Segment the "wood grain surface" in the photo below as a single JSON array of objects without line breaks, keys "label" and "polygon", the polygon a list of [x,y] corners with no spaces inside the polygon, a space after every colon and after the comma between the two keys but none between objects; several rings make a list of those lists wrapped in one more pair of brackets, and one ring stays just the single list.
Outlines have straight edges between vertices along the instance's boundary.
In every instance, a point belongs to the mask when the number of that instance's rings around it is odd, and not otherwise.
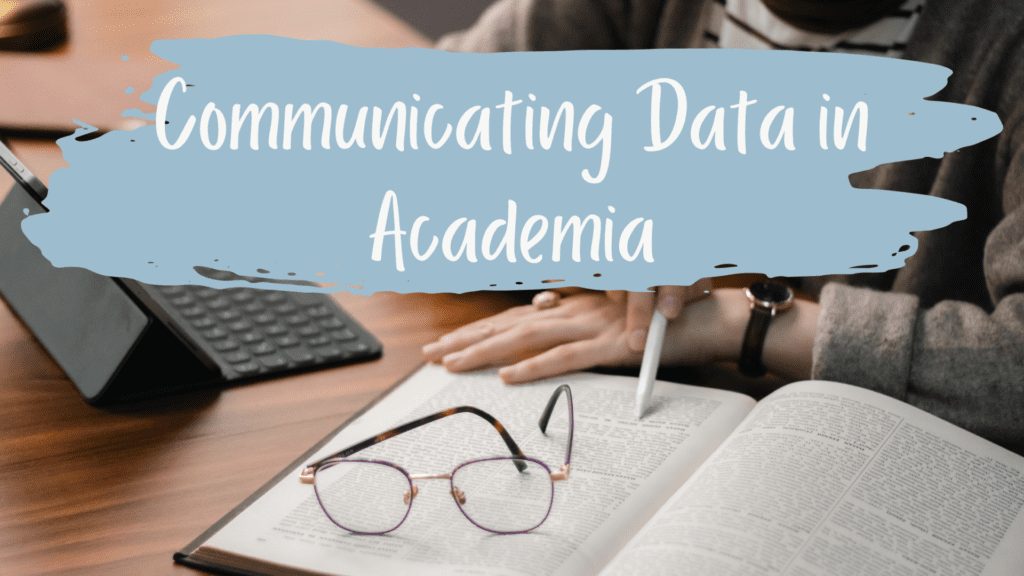
[{"label": "wood grain surface", "polygon": [[[265,382],[100,409],[87,406],[59,368],[6,305],[0,300],[0,575],[70,574],[134,575],[195,573],[172,564],[171,556],[304,451],[419,363],[419,347],[447,330],[507,306],[510,298],[496,294],[359,296],[343,293],[336,295],[341,304],[385,344],[382,360]],[[227,0],[207,1],[69,1],[71,42],[58,51],[41,55],[0,53],[0,134],[11,129],[69,131],[72,117],[109,129],[120,126],[122,109],[141,106],[136,96],[150,86],[152,77],[171,65],[148,53],[149,43],[159,38],[210,37],[246,33],[269,33],[300,38],[326,38],[363,46],[426,46],[426,39],[367,0],[307,0],[283,2]],[[16,139],[11,142],[14,152],[45,181],[64,164],[58,147],[52,141]],[[0,170],[0,196],[5,196],[13,181]],[[133,96],[122,93],[127,85],[137,88]]]},{"label": "wood grain surface", "polygon": [[[64,0],[68,7],[69,43],[47,54],[0,52],[0,129],[72,133],[75,118],[105,130],[129,127],[138,120],[121,117],[121,111],[135,107],[150,113],[156,108],[139,101],[138,95],[150,88],[155,75],[177,67],[148,51],[153,40],[180,38],[209,38],[241,34],[270,34],[302,39],[328,39],[359,46],[380,47],[430,46],[427,39],[369,0]],[[125,94],[126,87],[136,88],[131,95]]]},{"label": "wood grain surface", "polygon": [[[2,300],[0,304],[0,576],[49,574],[128,575],[196,574],[172,563],[171,556],[347,418],[420,363],[419,347],[453,328],[510,306],[516,299],[506,294],[426,295],[377,294],[369,297],[342,293],[334,297],[385,344],[381,360],[264,382],[100,409],[85,405],[70,381]],[[73,130],[72,117],[108,130],[123,127],[122,109],[147,108],[137,98],[170,64],[150,54],[147,47],[156,39],[266,33],[302,38],[325,38],[363,46],[427,46],[426,39],[368,0],[303,0],[288,2],[229,0],[69,0],[70,42],[47,55],[0,53],[0,135],[13,136],[12,149],[44,181],[65,164],[52,136]],[[658,377],[740,390],[759,397],[766,389],[763,382],[745,380],[731,367],[660,373]],[[0,170],[0,199],[14,182]],[[750,280],[738,277],[715,285],[740,285]],[[127,85],[136,88],[133,95],[123,94]]]},{"label": "wood grain surface", "polygon": [[[384,343],[384,357],[377,361],[259,383],[99,409],[84,404],[73,385],[4,302],[0,299],[0,575],[73,574],[120,575],[197,573],[171,563],[171,555],[223,516],[308,448],[420,363],[419,347],[451,329],[523,301],[509,294],[423,295],[376,294],[370,297],[339,293],[336,300]],[[658,377],[731,389],[759,396],[772,387],[738,376],[733,368],[712,367],[704,369],[662,369]],[[52,171],[66,165],[53,142],[20,140],[13,142],[13,151],[47,183]],[[5,196],[14,180],[0,171],[0,197]],[[715,285],[741,285],[751,278],[736,276]]]},{"label": "wood grain surface", "polygon": [[[384,357],[376,361],[221,390],[211,390],[101,409],[86,405],[58,367],[5,304],[0,304],[0,574],[161,574],[193,572],[171,564],[171,554],[207,528],[304,451],[419,363],[419,347],[450,329],[508,306],[512,299],[500,294],[437,295],[377,294],[369,297],[340,293],[334,297],[384,343]],[[33,168],[57,158],[55,145],[15,145],[15,151]],[[10,181],[4,174],[0,186],[8,190]]]}]

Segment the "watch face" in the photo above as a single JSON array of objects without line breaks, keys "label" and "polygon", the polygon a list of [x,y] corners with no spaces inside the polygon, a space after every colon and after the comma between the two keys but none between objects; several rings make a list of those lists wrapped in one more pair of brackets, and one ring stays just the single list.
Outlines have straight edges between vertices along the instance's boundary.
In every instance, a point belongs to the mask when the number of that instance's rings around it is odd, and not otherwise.
[{"label": "watch face", "polygon": [[776,282],[758,282],[752,284],[748,289],[749,294],[756,300],[761,302],[769,306],[776,305],[785,304],[793,299],[793,292],[787,285]]}]

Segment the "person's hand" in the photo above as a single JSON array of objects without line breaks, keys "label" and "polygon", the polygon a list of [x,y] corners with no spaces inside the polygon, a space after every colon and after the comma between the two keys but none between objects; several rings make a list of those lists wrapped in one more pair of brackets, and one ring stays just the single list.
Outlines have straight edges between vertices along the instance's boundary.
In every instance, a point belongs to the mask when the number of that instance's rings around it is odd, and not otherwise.
[{"label": "person's hand", "polygon": [[688,286],[658,286],[656,291],[642,292],[608,291],[609,298],[626,305],[626,342],[631,350],[643,352],[650,323],[656,306],[669,321],[677,319],[687,305],[708,295],[711,289],[711,280],[706,278]]},{"label": "person's hand", "polygon": [[[625,301],[599,292],[583,292],[564,297],[539,296],[536,304],[513,308],[494,316],[467,325],[424,347],[423,354],[428,361],[440,362],[451,372],[466,372],[490,366],[505,366],[498,373],[506,383],[525,382],[598,366],[638,366],[643,354],[627,345],[627,306]],[[714,321],[723,311],[722,303],[713,297],[693,303],[682,317],[670,323],[670,335],[663,349],[663,358],[682,365],[701,364],[713,360],[723,344],[722,323]]]},{"label": "person's hand", "polygon": [[489,366],[506,366],[498,372],[505,382],[523,382],[593,367],[638,364],[642,354],[630,350],[625,343],[625,306],[600,292],[583,292],[559,298],[552,305],[541,295],[558,294],[550,291],[538,295],[538,304],[520,306],[467,325],[423,347],[425,360],[442,363],[450,372],[465,372]]}]

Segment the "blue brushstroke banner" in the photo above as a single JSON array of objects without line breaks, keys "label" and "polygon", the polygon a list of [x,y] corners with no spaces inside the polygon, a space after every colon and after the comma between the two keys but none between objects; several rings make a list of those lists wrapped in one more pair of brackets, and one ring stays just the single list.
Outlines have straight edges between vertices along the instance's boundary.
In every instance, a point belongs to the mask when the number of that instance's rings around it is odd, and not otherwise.
[{"label": "blue brushstroke banner", "polygon": [[[703,277],[746,272],[799,277],[901,267],[917,248],[911,232],[935,229],[968,217],[964,205],[923,195],[851,188],[849,175],[881,164],[949,153],[997,135],[1002,125],[994,113],[969,106],[924,100],[942,89],[951,71],[940,66],[877,57],[771,51],[673,50],[458,54],[422,49],[374,49],[266,36],[154,41],[152,53],[181,67],[158,76],[140,99],[158,107],[155,114],[127,111],[154,123],[80,142],[71,136],[58,141],[70,166],[53,173],[47,213],[26,217],[22,229],[52,263],[158,284],[248,285],[247,277],[322,283],[257,285],[292,290],[430,292],[540,288],[544,280],[598,289],[643,289],[656,285],[687,285]],[[229,281],[211,279],[209,269],[230,271]]]}]

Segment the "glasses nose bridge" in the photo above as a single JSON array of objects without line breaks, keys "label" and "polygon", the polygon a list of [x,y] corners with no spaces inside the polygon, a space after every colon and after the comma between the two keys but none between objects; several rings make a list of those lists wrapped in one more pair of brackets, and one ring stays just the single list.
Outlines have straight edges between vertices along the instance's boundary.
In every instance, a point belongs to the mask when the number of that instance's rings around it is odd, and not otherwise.
[{"label": "glasses nose bridge", "polygon": [[[452,475],[449,473],[442,473],[438,474],[412,474],[408,475],[410,481],[421,480],[450,479]],[[404,493],[403,498],[405,504],[409,504],[418,494],[418,487],[413,484],[411,490]]]},{"label": "glasses nose bridge", "polygon": [[440,473],[438,474],[410,474],[409,477],[412,481],[419,480],[442,479],[451,479],[451,473]]}]

